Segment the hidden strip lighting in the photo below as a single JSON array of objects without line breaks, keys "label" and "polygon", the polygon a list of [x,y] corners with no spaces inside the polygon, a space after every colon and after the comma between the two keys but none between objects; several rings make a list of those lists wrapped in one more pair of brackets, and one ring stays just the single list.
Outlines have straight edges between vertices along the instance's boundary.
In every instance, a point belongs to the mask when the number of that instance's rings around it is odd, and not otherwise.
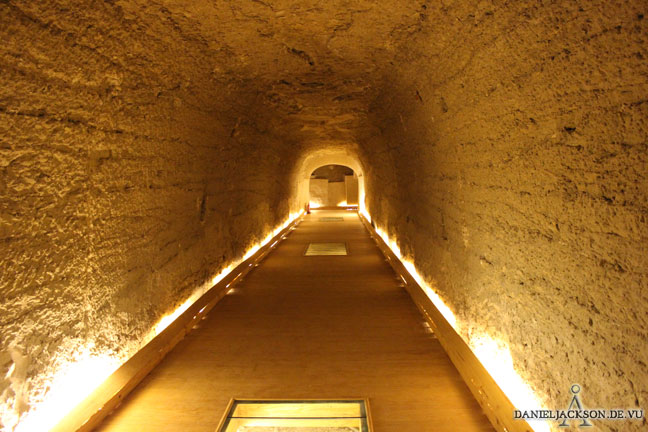
[{"label": "hidden strip lighting", "polygon": [[[158,335],[193,304],[204,294],[210,289],[227,276],[239,265],[250,258],[282,231],[304,213],[302,209],[299,213],[291,213],[289,218],[281,225],[276,228],[270,233],[260,242],[251,247],[240,260],[231,263],[220,273],[212,278],[209,282],[196,289],[194,292],[184,303],[171,313],[163,317],[154,328],[153,333],[151,338]],[[270,247],[273,247],[279,242],[277,241]]]},{"label": "hidden strip lighting", "polygon": [[[119,355],[113,352],[102,352],[91,343],[77,348],[70,355],[58,355],[55,359],[55,370],[39,390],[35,399],[30,401],[31,409],[19,419],[16,415],[12,418],[2,412],[2,421],[8,427],[5,431],[22,432],[44,432],[53,428],[71,411],[97,388],[115,371],[137,352],[137,349],[127,355]],[[229,264],[226,268],[199,287],[179,306],[172,312],[162,317],[152,328],[140,345],[140,349],[163,331],[210,289],[227,276],[240,264],[251,257],[305,212],[303,210],[297,213],[291,213],[288,219],[269,233],[262,241],[253,246],[238,260]]]},{"label": "hidden strip lighting", "polygon": [[[508,344],[502,340],[491,336],[484,331],[471,331],[468,339],[461,331],[462,327],[467,327],[461,324],[452,310],[432,287],[426,283],[417,270],[413,262],[403,257],[397,241],[389,237],[386,231],[376,226],[374,221],[373,225],[376,232],[401,262],[425,293],[446,320],[467,344],[481,363],[514,406],[519,409],[530,410],[545,409],[539,398],[515,368]],[[538,421],[528,423],[535,432],[549,432],[552,428],[545,422]],[[360,206],[360,213],[371,223],[372,219],[365,206]]]},{"label": "hidden strip lighting", "polygon": [[40,400],[20,421],[13,432],[27,432],[46,431],[52,428],[70,411],[87,397],[121,365],[128,359],[107,353],[98,353],[94,346],[87,346],[73,354],[71,358],[61,361],[61,365],[50,378],[45,388],[41,389],[38,396]]}]

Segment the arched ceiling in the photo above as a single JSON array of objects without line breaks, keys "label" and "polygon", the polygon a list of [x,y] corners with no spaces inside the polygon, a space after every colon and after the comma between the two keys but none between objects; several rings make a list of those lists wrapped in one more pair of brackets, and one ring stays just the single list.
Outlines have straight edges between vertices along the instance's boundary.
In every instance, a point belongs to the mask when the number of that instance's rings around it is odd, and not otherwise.
[{"label": "arched ceiling", "polygon": [[[645,0],[593,0],[520,2],[440,0],[436,2],[345,0],[79,0],[0,0],[1,34],[0,115],[2,130],[0,191],[2,252],[0,358],[28,358],[30,389],[24,390],[24,380],[0,378],[0,411],[18,415],[37,398],[56,361],[88,346],[121,355],[137,345],[154,322],[212,274],[216,274],[308,201],[306,184],[313,169],[326,164],[346,164],[359,174],[361,208],[366,183],[367,210],[376,224],[398,240],[399,248],[434,285],[464,325],[465,335],[486,333],[508,344],[517,369],[551,406],[563,406],[564,382],[583,384],[592,406],[646,406],[646,345],[646,286],[648,110],[646,73],[648,13]],[[7,377],[11,362],[0,363],[0,377]]]},{"label": "arched ceiling", "polygon": [[422,2],[327,1],[257,0],[231,1],[192,1],[167,0],[154,2],[144,1],[118,2],[125,16],[155,30],[155,26],[171,22],[176,32],[203,45],[201,62],[210,68],[214,85],[246,93],[246,98],[253,98],[254,109],[273,112],[275,124],[299,143],[315,142],[320,146],[351,142],[367,126],[363,124],[378,79],[411,33],[417,32],[426,18],[426,5]]}]

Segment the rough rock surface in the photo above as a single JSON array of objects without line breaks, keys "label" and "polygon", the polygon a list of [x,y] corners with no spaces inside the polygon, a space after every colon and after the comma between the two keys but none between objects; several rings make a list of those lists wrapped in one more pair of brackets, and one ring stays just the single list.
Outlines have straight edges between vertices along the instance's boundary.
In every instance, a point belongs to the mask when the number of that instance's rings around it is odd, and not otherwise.
[{"label": "rough rock surface", "polygon": [[[393,69],[369,115],[381,131],[363,145],[370,212],[378,225],[385,227],[457,314],[465,337],[481,330],[508,343],[517,368],[551,409],[565,409],[570,401],[570,384],[581,383],[583,403],[589,408],[648,407],[648,65],[646,2],[599,2],[568,2],[508,3],[506,8],[482,2],[476,7],[455,2],[428,18],[432,23],[453,22],[447,26],[433,24],[411,38],[409,49],[396,57]],[[645,422],[596,422],[600,430],[644,430]]]},{"label": "rough rock surface", "polygon": [[158,6],[147,24],[111,3],[97,2],[73,8],[33,1],[33,5],[0,4],[3,39],[0,81],[0,230],[2,269],[0,276],[0,384],[5,422],[16,412],[23,412],[56,362],[89,345],[94,351],[126,355],[134,350],[160,318],[188,297],[191,290],[241,255],[287,217],[291,187],[288,176],[294,162],[287,142],[267,130],[268,115],[258,112],[255,89],[217,85],[213,65],[202,61],[209,51],[205,42],[176,28],[171,17]]},{"label": "rough rock surface", "polygon": [[[193,288],[235,258],[304,203],[296,202],[294,181],[300,162],[316,151],[336,148],[357,155],[363,166],[368,208],[378,225],[385,227],[458,315],[464,334],[481,330],[508,342],[517,368],[552,409],[566,406],[571,383],[581,383],[587,407],[648,409],[648,178],[648,5],[640,0],[506,2],[502,1],[375,2],[367,0],[121,1],[19,1],[0,0],[0,195],[0,401],[5,419],[23,412],[54,366],[56,357],[93,344],[96,351],[123,354],[135,349],[154,323],[184,299]],[[600,430],[641,430],[647,423],[600,423]]]}]

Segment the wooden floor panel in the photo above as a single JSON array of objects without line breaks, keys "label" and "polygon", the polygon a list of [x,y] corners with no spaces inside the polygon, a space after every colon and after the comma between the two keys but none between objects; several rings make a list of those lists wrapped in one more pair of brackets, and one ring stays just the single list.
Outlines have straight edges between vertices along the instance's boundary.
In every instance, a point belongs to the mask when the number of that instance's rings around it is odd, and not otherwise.
[{"label": "wooden floor panel", "polygon": [[[288,238],[236,287],[236,292],[221,300],[202,323],[181,342],[102,425],[101,431],[149,431],[214,432],[230,398],[369,398],[375,432],[396,432],[493,431],[492,427],[436,339],[424,330],[422,317],[354,212],[326,210],[310,214]],[[348,256],[303,256],[309,242],[343,242],[347,244]],[[344,216],[344,221],[319,221],[322,216]]]}]

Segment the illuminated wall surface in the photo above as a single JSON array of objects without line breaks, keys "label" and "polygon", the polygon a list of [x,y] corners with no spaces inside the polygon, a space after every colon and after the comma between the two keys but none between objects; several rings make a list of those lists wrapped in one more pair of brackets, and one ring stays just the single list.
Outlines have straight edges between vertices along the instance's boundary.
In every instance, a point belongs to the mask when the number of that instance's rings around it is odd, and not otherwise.
[{"label": "illuminated wall surface", "polygon": [[[513,387],[514,403],[566,409],[571,383],[582,384],[582,401],[590,408],[648,408],[648,180],[648,17],[646,1],[500,2],[304,1],[241,2],[79,2],[10,0],[0,3],[0,277],[0,421],[6,431],[53,420],[72,404],[149,339],[160,322],[304,207],[308,176],[316,167],[337,162],[358,171],[368,214],[393,243],[480,358]],[[646,422],[625,422],[622,430],[645,430]],[[615,423],[601,423],[599,430],[613,430]]]}]

